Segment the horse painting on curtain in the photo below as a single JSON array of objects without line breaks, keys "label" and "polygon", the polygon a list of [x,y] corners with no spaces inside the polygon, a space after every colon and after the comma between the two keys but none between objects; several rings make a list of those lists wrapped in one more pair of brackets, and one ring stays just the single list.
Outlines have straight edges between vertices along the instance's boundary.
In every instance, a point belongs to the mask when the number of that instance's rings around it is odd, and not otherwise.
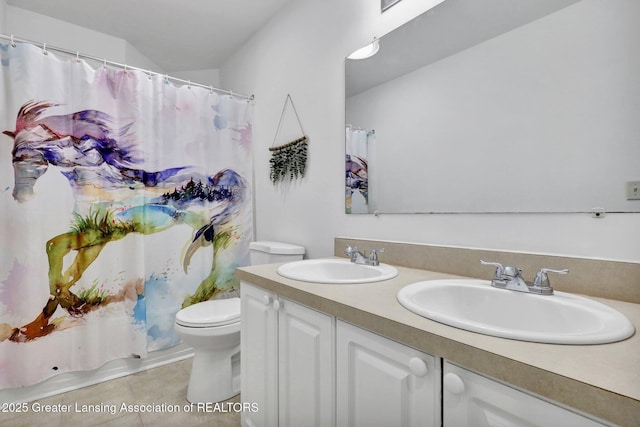
[{"label": "horse painting on curtain", "polygon": [[370,213],[372,207],[369,198],[370,183],[369,158],[369,144],[374,138],[374,132],[361,129],[348,125],[346,128],[345,183],[345,213]]},{"label": "horse painting on curtain", "polygon": [[250,103],[193,87],[176,87],[159,77],[129,70],[93,69],[86,63],[45,57],[34,46],[3,47],[1,91],[7,101],[4,110],[16,115],[2,118],[3,133],[11,144],[3,144],[2,159],[3,204],[1,209],[3,233],[0,297],[0,388],[28,385],[64,371],[95,368],[115,357],[144,356],[149,351],[178,344],[173,328],[174,315],[180,308],[208,299],[233,295],[239,285],[232,270],[247,263],[252,220],[251,191],[247,177],[251,172]]}]

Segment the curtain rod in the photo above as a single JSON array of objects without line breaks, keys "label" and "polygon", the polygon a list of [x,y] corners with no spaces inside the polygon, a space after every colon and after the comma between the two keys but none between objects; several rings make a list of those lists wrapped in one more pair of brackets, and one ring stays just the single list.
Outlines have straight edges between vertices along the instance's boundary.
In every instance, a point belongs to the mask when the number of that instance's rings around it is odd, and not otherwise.
[{"label": "curtain rod", "polygon": [[346,128],[357,131],[364,131],[370,134],[375,134],[375,129],[367,129],[357,126],[350,124],[346,124]]},{"label": "curtain rod", "polygon": [[251,101],[255,99],[255,95],[245,95],[236,93],[215,87],[197,83],[156,72],[115,62],[102,58],[96,57],[78,52],[50,45],[16,37],[13,35],[0,34],[0,39],[9,40],[12,47],[15,47],[15,43],[27,43],[38,47],[42,49],[45,55],[49,49],[55,51],[81,58],[99,62],[105,65],[109,65],[127,70],[141,71],[149,75],[156,75],[163,76],[165,79],[190,86],[195,86],[199,87],[220,93],[231,95]]}]

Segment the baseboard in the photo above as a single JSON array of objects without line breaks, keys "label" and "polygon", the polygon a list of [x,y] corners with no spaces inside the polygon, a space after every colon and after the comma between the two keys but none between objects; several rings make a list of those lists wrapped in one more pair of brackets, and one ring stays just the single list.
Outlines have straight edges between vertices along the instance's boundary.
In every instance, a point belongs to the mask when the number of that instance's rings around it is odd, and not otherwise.
[{"label": "baseboard", "polygon": [[185,344],[180,344],[168,349],[151,352],[144,359],[137,359],[131,358],[114,360],[109,362],[97,369],[86,371],[77,371],[58,375],[40,383],[30,386],[0,390],[0,403],[6,403],[29,402],[110,380],[189,358],[193,356],[193,349]]}]

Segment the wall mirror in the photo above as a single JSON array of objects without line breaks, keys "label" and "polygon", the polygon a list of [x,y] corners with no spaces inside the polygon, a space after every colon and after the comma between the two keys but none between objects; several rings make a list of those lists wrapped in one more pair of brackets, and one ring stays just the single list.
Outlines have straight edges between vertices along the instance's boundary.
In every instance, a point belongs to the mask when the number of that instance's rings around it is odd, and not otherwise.
[{"label": "wall mirror", "polygon": [[628,200],[628,183],[640,179],[640,2],[633,0],[448,0],[379,39],[379,53],[367,59],[346,60],[346,212],[351,213],[376,213],[592,212],[595,207],[608,212],[640,212],[640,200]]}]

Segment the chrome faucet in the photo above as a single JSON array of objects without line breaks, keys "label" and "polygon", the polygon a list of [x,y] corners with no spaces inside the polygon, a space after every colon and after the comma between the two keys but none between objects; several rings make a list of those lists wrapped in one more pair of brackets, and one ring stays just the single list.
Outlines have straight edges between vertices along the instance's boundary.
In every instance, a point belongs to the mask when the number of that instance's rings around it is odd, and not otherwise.
[{"label": "chrome faucet", "polygon": [[552,295],[553,291],[547,273],[551,272],[558,274],[567,274],[569,269],[557,270],[542,268],[536,275],[533,282],[529,282],[525,281],[522,275],[523,270],[512,266],[505,266],[496,262],[488,262],[481,260],[481,265],[491,265],[496,267],[495,273],[491,283],[493,287],[504,289],[537,294],[542,295]]},{"label": "chrome faucet", "polygon": [[372,249],[368,257],[366,255],[365,251],[361,251],[355,246],[348,245],[345,250],[344,254],[350,257],[351,262],[358,264],[377,266],[379,265],[378,254],[380,252],[384,252],[384,249]]}]

